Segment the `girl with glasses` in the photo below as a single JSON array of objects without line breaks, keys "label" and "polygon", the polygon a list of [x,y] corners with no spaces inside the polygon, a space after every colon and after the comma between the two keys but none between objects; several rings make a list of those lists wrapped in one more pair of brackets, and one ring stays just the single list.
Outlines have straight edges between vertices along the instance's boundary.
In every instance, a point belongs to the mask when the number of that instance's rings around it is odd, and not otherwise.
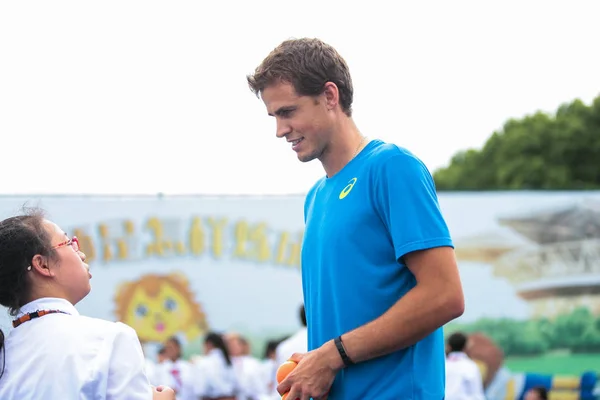
[{"label": "girl with glasses", "polygon": [[8,308],[13,328],[7,337],[0,331],[0,399],[44,399],[175,400],[174,392],[167,387],[152,388],[144,371],[145,361],[136,332],[125,324],[81,316],[74,306],[89,294],[91,274],[76,237],[70,238],[54,223],[46,219],[40,211],[34,210],[24,215],[8,218],[0,222],[0,304]]}]

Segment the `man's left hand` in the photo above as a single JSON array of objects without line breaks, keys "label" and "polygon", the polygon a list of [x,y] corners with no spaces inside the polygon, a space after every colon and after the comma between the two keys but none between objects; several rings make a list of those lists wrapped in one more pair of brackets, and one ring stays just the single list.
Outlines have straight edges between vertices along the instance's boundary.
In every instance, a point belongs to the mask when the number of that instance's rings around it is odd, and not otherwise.
[{"label": "man's left hand", "polygon": [[290,374],[278,385],[277,389],[280,394],[288,393],[286,400],[308,400],[312,399],[317,400],[323,400],[327,398],[327,395],[338,371],[344,366],[339,353],[331,340],[319,348],[304,354],[294,353],[290,359],[298,364]]}]

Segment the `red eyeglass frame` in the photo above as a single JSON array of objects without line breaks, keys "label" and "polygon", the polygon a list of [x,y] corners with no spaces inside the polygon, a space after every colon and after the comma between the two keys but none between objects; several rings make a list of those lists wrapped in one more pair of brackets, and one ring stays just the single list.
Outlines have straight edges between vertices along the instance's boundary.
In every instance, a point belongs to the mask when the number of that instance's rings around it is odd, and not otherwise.
[{"label": "red eyeglass frame", "polygon": [[[75,252],[79,252],[80,250],[79,242],[76,236],[73,236],[72,238],[58,244],[51,248],[55,249],[67,246],[71,246]],[[27,268],[27,271],[31,271],[32,268],[30,264]]]},{"label": "red eyeglass frame", "polygon": [[72,246],[74,250],[74,251],[78,252],[80,249],[80,247],[78,239],[75,235],[71,238],[52,247],[55,249],[66,246]]}]

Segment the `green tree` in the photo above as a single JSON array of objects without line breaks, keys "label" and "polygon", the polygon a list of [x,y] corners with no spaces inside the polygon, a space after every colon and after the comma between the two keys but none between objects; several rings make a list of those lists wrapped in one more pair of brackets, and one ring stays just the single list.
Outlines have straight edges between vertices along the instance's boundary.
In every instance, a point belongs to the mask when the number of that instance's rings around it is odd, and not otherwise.
[{"label": "green tree", "polygon": [[575,353],[595,353],[600,352],[600,317],[595,317],[587,307],[579,307],[568,313],[561,314],[552,319],[544,318],[529,320],[515,320],[508,318],[493,319],[483,318],[472,323],[456,325],[446,331],[447,335],[458,330],[468,333],[475,332],[482,332],[488,335],[503,351],[508,356],[530,356],[544,353],[552,349],[568,350]]},{"label": "green tree", "polygon": [[595,320],[589,309],[581,307],[568,314],[564,314],[557,317],[554,323],[554,335],[552,344],[554,348],[573,348],[576,344],[581,343],[584,333],[594,329],[594,324]]},{"label": "green tree", "polygon": [[583,333],[579,341],[573,344],[572,348],[573,352],[580,353],[600,352],[600,331],[597,330],[590,327],[588,327]]},{"label": "green tree", "polygon": [[600,188],[600,95],[589,106],[578,100],[560,106],[554,115],[550,115],[540,112],[518,119],[510,119],[504,125],[502,130],[492,134],[481,149],[462,151],[453,156],[448,167],[433,172],[438,190],[508,190],[531,189],[585,189]]}]

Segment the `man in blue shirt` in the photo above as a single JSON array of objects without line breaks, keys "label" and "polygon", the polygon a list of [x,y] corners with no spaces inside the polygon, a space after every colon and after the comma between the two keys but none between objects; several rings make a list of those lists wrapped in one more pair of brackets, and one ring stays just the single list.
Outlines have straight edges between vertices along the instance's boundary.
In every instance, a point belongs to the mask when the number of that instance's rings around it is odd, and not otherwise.
[{"label": "man in blue shirt", "polygon": [[280,393],[288,393],[287,399],[375,399],[379,400],[444,399],[444,343],[442,326],[463,313],[464,300],[450,234],[440,210],[432,177],[422,162],[407,150],[380,140],[369,140],[360,133],[352,118],[353,87],[348,67],[336,50],[317,39],[286,40],[272,51],[248,79],[249,86],[265,103],[268,113],[277,119],[276,135],[289,141],[301,162],[317,159],[323,164],[326,175],[316,183],[307,195],[304,212],[306,225],[302,254],[302,280],[308,329],[308,353],[291,356],[299,364],[277,388]]}]

